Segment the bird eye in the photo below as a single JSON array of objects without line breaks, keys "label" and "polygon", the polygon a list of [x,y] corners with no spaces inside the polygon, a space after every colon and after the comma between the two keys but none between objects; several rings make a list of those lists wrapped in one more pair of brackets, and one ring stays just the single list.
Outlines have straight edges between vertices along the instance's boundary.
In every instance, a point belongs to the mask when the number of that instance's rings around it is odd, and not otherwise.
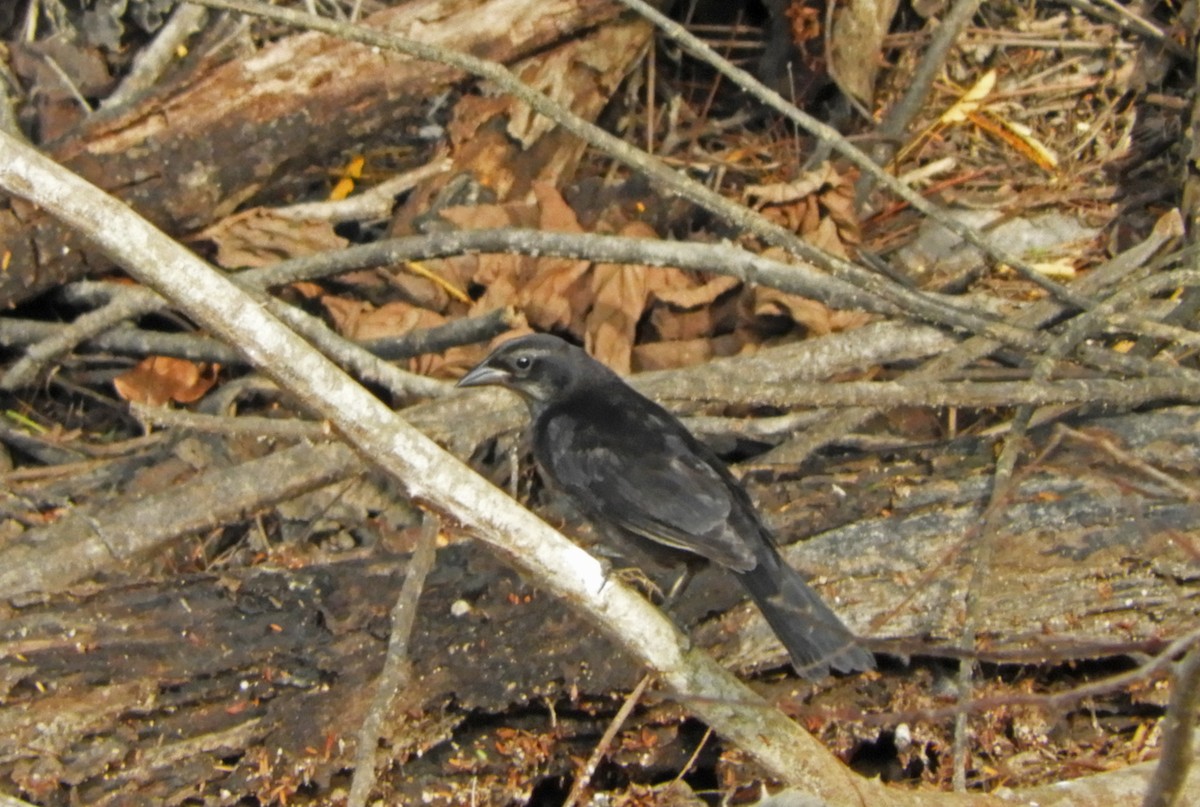
[{"label": "bird eye", "polygon": [[526,355],[522,355],[517,357],[514,361],[514,364],[517,369],[526,370],[530,368],[532,361],[530,357]]}]

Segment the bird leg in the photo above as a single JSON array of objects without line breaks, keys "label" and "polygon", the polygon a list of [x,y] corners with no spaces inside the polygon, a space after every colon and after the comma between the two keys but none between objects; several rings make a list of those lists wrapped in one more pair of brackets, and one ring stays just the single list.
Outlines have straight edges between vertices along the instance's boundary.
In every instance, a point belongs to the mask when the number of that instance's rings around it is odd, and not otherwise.
[{"label": "bird leg", "polygon": [[662,605],[663,610],[670,610],[678,601],[690,584],[696,573],[696,569],[690,564],[685,564],[682,571],[668,589],[667,593]]}]

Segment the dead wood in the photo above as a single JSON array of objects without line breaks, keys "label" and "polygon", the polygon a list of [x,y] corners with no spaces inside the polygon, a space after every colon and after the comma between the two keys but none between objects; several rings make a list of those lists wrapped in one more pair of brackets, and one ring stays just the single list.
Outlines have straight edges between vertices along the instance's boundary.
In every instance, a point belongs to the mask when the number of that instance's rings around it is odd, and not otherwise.
[{"label": "dead wood", "polygon": [[[181,87],[170,88],[111,119],[98,116],[65,140],[48,147],[55,160],[119,197],[167,232],[182,236],[232,212],[279,176],[300,166],[331,164],[340,153],[372,139],[412,140],[435,100],[465,78],[462,72],[314,33],[304,33],[283,38],[246,57],[205,69]],[[482,5],[472,0],[416,0],[371,16],[366,25],[407,36],[419,30],[421,40],[502,63],[512,62],[614,17],[619,9],[606,0],[492,0]],[[82,237],[24,203],[12,199],[0,213],[0,252],[10,253],[11,270],[0,274],[0,302],[8,306],[106,263],[86,250]]]},{"label": "dead wood", "polygon": [[[303,444],[228,468],[220,462],[196,478],[149,495],[129,497],[133,500],[114,507],[105,506],[72,508],[67,516],[47,527],[29,532],[24,538],[5,547],[0,589],[12,596],[57,590],[68,583],[110,568],[120,568],[162,550],[181,537],[204,530],[216,528],[229,521],[341,479],[361,469],[350,450],[339,444],[317,448]],[[196,502],[207,502],[211,505],[197,508]]]},{"label": "dead wood", "polygon": [[[313,782],[326,789],[334,775],[354,764],[354,742],[385,655],[387,617],[398,590],[402,563],[385,559],[336,564],[300,572],[278,571],[198,576],[103,589],[4,613],[0,676],[9,706],[0,713],[0,766],[11,780],[50,802],[61,784],[69,784],[86,804],[175,803],[204,793],[221,803],[220,792],[267,795],[271,788]],[[561,695],[562,684],[600,693],[633,684],[637,669],[602,641],[581,647],[582,623],[476,549],[443,550],[427,586],[411,653],[417,671],[388,722],[392,756],[402,758],[440,743],[476,710],[500,712],[509,706]],[[419,788],[428,766],[416,763],[403,776]],[[538,653],[529,654],[529,637],[538,637]],[[272,749],[260,758],[254,748]]]}]

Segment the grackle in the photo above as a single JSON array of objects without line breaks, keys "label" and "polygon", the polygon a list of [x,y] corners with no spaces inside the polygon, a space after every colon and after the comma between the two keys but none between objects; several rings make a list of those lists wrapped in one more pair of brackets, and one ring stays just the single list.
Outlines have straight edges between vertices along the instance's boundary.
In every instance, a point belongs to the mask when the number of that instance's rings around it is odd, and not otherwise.
[{"label": "grackle", "polygon": [[647,540],[669,548],[681,559],[701,558],[730,570],[747,590],[788,652],[798,674],[809,679],[825,677],[830,671],[851,672],[872,669],[875,661],[828,606],[780,556],[772,536],[756,512],[746,492],[714,452],[696,438],[671,414],[627,385],[619,376],[578,348],[552,335],[529,335],[502,344],[459,381],[459,386],[499,385],[517,393],[527,402],[532,418],[532,448],[535,459],[551,487],[561,492],[601,530]]}]

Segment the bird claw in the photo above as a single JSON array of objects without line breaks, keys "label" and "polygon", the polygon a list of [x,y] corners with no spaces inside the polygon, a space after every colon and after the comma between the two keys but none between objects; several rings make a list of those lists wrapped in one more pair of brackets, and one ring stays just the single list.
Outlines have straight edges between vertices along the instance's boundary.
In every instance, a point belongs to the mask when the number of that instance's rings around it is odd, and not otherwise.
[{"label": "bird claw", "polygon": [[664,593],[660,587],[640,569],[632,566],[619,569],[609,569],[606,576],[610,576],[635,589],[650,601],[658,603],[665,601]]}]

